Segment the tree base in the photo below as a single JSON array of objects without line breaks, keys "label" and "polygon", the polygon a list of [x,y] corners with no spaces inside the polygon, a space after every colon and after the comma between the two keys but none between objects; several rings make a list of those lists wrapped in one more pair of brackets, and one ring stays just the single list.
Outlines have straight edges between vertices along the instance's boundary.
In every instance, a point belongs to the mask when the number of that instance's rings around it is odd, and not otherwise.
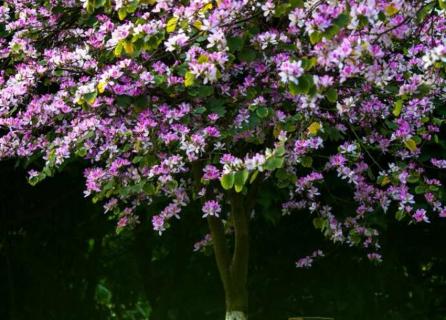
[{"label": "tree base", "polygon": [[226,313],[226,317],[225,320],[247,320],[247,317],[245,313],[240,311],[229,311]]}]

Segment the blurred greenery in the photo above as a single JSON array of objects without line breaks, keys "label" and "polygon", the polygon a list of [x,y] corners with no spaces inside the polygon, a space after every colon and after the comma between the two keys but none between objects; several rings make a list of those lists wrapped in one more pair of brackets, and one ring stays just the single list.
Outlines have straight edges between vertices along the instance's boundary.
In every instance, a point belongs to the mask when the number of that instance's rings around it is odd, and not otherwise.
[{"label": "blurred greenery", "polygon": [[[0,170],[0,319],[14,320],[89,319],[157,320],[222,319],[224,310],[222,289],[211,254],[193,253],[193,244],[202,238],[207,229],[196,208],[191,208],[182,220],[160,237],[152,232],[147,213],[141,212],[142,222],[136,229],[115,234],[115,222],[109,221],[100,208],[83,197],[81,169],[74,165],[65,172],[33,188],[26,183],[23,170],[14,167],[14,163],[2,163]],[[382,226],[384,263],[376,267],[364,259],[364,254],[358,250],[329,244],[312,226],[311,216],[300,212],[280,220],[279,194],[263,190],[251,233],[252,251],[250,266],[250,320],[283,319],[293,316],[325,316],[337,319],[423,319],[446,320],[446,277],[445,222],[437,219],[429,225],[410,225],[396,222],[389,216],[375,223]],[[295,269],[294,261],[321,247],[327,253],[327,257],[315,263],[313,268],[307,270]]]}]

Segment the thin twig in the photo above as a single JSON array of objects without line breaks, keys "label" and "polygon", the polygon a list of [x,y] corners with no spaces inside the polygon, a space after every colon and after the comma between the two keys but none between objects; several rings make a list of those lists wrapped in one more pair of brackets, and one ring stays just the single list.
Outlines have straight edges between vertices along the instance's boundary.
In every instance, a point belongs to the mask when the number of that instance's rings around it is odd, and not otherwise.
[{"label": "thin twig", "polygon": [[362,147],[363,147],[367,154],[374,163],[376,165],[377,165],[380,170],[384,170],[371,154],[368,149],[362,142],[359,136],[354,129],[349,123],[348,125],[351,130]]}]

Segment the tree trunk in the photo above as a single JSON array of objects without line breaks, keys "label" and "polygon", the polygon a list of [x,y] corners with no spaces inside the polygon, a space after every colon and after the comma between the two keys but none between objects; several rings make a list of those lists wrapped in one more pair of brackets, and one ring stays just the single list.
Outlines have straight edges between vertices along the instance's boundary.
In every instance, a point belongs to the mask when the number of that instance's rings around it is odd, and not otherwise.
[{"label": "tree trunk", "polygon": [[247,317],[245,313],[240,311],[227,311],[225,320],[247,320]]},{"label": "tree trunk", "polygon": [[211,232],[215,256],[219,272],[225,292],[226,308],[226,320],[247,320],[248,298],[247,283],[249,248],[249,218],[243,200],[242,194],[233,194],[231,198],[231,218],[234,229],[234,250],[230,254],[226,241],[223,224],[220,219],[210,216],[208,218],[208,222]]}]

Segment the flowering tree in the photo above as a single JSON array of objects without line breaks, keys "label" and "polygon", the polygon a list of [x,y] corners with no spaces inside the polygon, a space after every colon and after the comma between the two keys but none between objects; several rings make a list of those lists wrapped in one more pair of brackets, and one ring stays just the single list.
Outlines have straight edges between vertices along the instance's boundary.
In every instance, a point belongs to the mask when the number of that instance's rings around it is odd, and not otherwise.
[{"label": "flowering tree", "polygon": [[[445,217],[444,194],[436,170],[446,168],[446,160],[442,159],[446,142],[440,133],[444,122],[446,46],[446,1],[372,0],[287,1],[219,0],[5,0],[0,9],[0,158],[24,158],[34,169],[29,172],[29,183],[35,184],[59,171],[73,158],[81,158],[87,163],[85,196],[104,203],[104,210],[118,219],[118,229],[139,222],[135,209],[142,206],[151,217],[154,230],[160,234],[180,219],[182,208],[198,202],[211,232],[196,247],[212,244],[226,299],[227,319],[246,319],[250,219],[254,218],[259,186],[289,189],[289,199],[283,205],[283,215],[304,208],[314,216],[314,226],[333,241],[366,248],[369,259],[380,261],[378,232],[369,222],[369,217],[379,214],[395,214],[396,219],[427,223],[436,216]],[[347,185],[357,210],[349,215],[324,200],[324,186],[336,178]],[[313,254],[298,261],[296,266],[307,267],[323,252],[316,250]],[[154,211],[161,203],[165,209]]]}]

